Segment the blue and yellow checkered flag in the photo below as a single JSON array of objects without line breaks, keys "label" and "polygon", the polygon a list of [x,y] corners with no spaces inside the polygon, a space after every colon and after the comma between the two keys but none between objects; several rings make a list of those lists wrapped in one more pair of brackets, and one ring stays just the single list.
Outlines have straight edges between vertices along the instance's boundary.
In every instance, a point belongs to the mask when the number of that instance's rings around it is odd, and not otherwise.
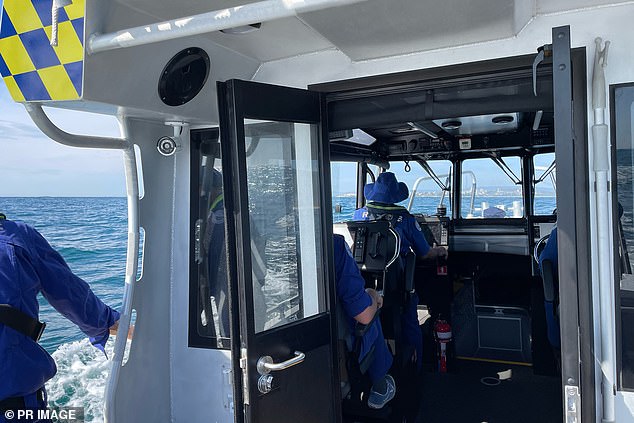
[{"label": "blue and yellow checkered flag", "polygon": [[85,0],[73,0],[71,4],[59,9],[58,20],[58,45],[54,47],[50,45],[52,22],[52,8],[53,0],[4,0],[0,29],[0,73],[13,99],[19,102],[56,100],[76,100],[82,97],[84,47],[84,26]]}]

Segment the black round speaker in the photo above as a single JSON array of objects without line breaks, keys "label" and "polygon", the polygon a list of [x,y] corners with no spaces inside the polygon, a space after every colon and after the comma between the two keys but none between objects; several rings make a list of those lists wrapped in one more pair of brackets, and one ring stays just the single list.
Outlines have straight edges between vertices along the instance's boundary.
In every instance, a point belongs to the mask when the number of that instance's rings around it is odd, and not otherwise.
[{"label": "black round speaker", "polygon": [[202,49],[195,47],[190,47],[179,52],[170,60],[162,71],[158,86],[158,92],[161,99],[166,105],[173,106],[177,106],[185,104],[195,97],[203,87],[209,74],[210,66],[210,62],[208,54]]}]

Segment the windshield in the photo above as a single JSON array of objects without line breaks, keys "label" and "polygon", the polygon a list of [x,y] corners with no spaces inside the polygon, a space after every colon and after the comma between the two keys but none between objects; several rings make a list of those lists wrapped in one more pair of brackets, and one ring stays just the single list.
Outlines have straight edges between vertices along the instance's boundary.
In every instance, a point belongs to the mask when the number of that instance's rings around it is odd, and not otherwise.
[{"label": "windshield", "polygon": [[465,160],[462,164],[462,178],[460,216],[464,218],[491,218],[524,217],[523,203],[521,161],[519,157],[495,158],[481,158]]},{"label": "windshield", "polygon": [[416,162],[392,162],[390,169],[396,176],[398,180],[407,184],[410,194],[409,198],[400,204],[409,209],[411,213],[430,216],[439,214],[444,215],[451,215],[451,197],[450,193],[451,185],[452,162],[445,160],[434,160],[436,161]]}]

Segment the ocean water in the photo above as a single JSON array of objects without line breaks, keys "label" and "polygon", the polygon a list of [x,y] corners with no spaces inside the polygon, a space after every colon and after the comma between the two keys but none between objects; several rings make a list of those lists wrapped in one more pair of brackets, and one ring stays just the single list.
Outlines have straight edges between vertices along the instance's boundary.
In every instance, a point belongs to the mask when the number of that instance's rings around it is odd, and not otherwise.
[{"label": "ocean water", "polygon": [[[522,197],[500,196],[476,196],[474,203],[473,216],[477,217],[482,215],[482,206],[489,207],[497,207],[505,211],[507,216],[513,216],[513,211],[514,207],[521,216],[522,212]],[[333,206],[333,221],[336,223],[352,219],[356,206],[355,196],[345,195],[340,196],[333,196],[332,202]],[[412,213],[430,215],[435,214],[436,209],[440,202],[440,197],[424,196],[415,197],[412,207]],[[536,215],[550,215],[556,207],[556,197],[535,197],[534,209]],[[451,215],[451,210],[448,206],[448,200],[444,199],[444,204],[447,208],[447,215]],[[399,204],[405,206],[409,205],[407,200]],[[467,211],[466,206],[463,206],[463,212]]]},{"label": "ocean water", "polygon": [[[74,273],[89,283],[93,291],[107,304],[116,309],[120,309],[122,302],[127,242],[127,207],[125,198],[60,198],[42,197],[38,198],[0,198],[0,212],[6,214],[9,219],[22,221],[35,227],[64,258]],[[46,322],[47,326],[40,343],[55,359],[58,369],[57,375],[46,384],[50,406],[63,406],[84,407],[86,422],[103,422],[102,409],[105,383],[109,370],[109,362],[104,355],[90,344],[83,333],[73,324],[58,313],[40,296],[40,321]],[[111,352],[115,341],[110,339],[105,349]]]}]

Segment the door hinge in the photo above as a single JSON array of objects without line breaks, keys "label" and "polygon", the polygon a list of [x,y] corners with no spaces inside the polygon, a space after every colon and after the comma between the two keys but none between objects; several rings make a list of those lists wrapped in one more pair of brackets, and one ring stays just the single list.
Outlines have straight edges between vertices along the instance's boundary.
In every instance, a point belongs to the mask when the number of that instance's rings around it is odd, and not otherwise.
[{"label": "door hinge", "polygon": [[240,366],[242,373],[243,402],[245,405],[249,405],[249,390],[247,366],[248,365],[247,350],[246,348],[242,348],[241,351]]},{"label": "door hinge", "polygon": [[581,400],[578,386],[570,385],[565,385],[565,423],[577,423],[581,422],[581,412],[580,408]]}]

